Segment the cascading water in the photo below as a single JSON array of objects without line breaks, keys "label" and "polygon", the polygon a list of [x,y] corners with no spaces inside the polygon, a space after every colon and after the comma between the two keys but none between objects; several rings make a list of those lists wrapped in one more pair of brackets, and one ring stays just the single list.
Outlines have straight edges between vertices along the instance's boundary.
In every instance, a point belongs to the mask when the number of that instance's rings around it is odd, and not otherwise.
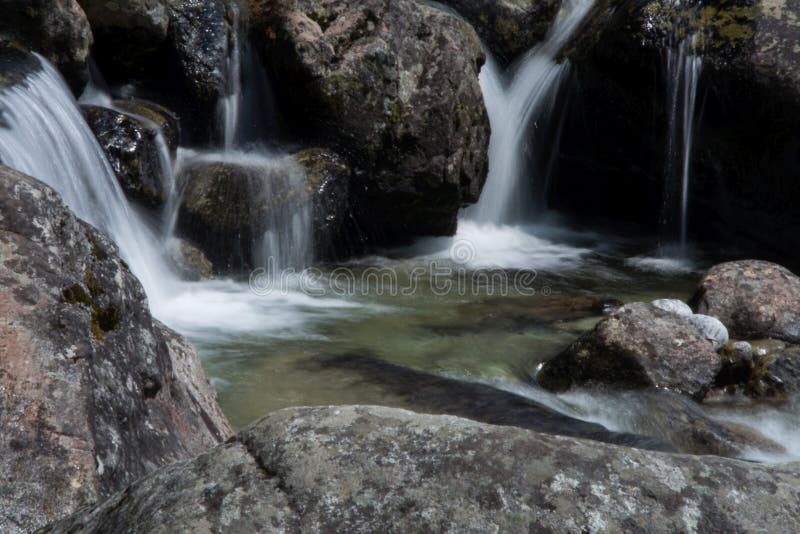
[{"label": "cascading water", "polygon": [[0,89],[0,111],[4,126],[0,128],[0,162],[43,181],[60,193],[68,206],[79,216],[111,235],[120,248],[121,254],[151,296],[156,298],[167,293],[172,274],[163,258],[158,238],[147,226],[142,216],[129,205],[102,150],[80,112],[72,95],[58,72],[44,58],[38,57],[41,67],[39,71],[31,74],[23,83]]},{"label": "cascading water", "polygon": [[560,83],[569,67],[567,63],[556,61],[558,53],[575,34],[592,6],[592,0],[567,0],[544,42],[530,51],[517,65],[504,72],[490,55],[480,77],[481,85],[492,129],[489,151],[489,173],[484,190],[477,205],[467,211],[467,218],[482,223],[508,224],[523,221],[532,202],[531,185],[532,179],[526,167],[526,148],[531,128],[535,122],[551,112]]},{"label": "cascading water", "polygon": [[702,56],[693,53],[694,39],[690,37],[680,41],[676,49],[667,48],[667,108],[669,113],[667,149],[664,174],[665,186],[664,209],[662,217],[662,225],[667,231],[677,229],[681,256],[685,256],[687,251],[688,210],[692,152],[693,147],[698,80],[702,69]]},{"label": "cascading water", "polygon": [[[527,154],[532,128],[553,111],[559,88],[569,67],[567,63],[557,61],[558,53],[578,31],[593,4],[593,0],[566,0],[545,40],[506,72],[490,54],[479,77],[492,130],[489,149],[489,172],[479,203],[464,210],[460,214],[455,242],[468,242],[471,247],[469,266],[480,268],[490,266],[504,267],[547,268],[572,264],[585,253],[585,249],[554,243],[541,236],[561,233],[547,226],[534,227],[527,223],[534,208],[533,185],[535,181]],[[534,132],[532,140],[543,144],[544,139]],[[422,248],[434,246],[427,240],[422,242]],[[439,246],[447,245],[438,239]]]}]

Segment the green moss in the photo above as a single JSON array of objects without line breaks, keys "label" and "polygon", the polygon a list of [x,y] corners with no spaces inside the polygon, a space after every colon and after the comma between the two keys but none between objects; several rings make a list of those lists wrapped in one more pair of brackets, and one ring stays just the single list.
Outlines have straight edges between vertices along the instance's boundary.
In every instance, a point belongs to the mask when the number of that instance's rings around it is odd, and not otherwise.
[{"label": "green moss", "polygon": [[95,297],[103,292],[99,282],[92,271],[87,269],[85,273],[84,280],[85,285],[89,290],[92,296]]},{"label": "green moss", "polygon": [[30,18],[32,19],[36,18],[37,13],[36,12],[32,5],[27,5],[24,9],[25,14]]},{"label": "green moss", "polygon": [[73,305],[78,304],[82,304],[90,308],[94,306],[94,304],[91,298],[80,284],[74,284],[62,290],[62,298],[68,303]]},{"label": "green moss", "polygon": [[101,261],[104,261],[108,259],[108,255],[105,251],[94,239],[90,239],[92,247],[91,253],[93,257]]},{"label": "green moss", "polygon": [[104,308],[99,308],[95,306],[92,311],[91,331],[94,337],[101,342],[105,341],[105,334],[118,328],[121,321],[119,310],[115,307],[111,306]]}]

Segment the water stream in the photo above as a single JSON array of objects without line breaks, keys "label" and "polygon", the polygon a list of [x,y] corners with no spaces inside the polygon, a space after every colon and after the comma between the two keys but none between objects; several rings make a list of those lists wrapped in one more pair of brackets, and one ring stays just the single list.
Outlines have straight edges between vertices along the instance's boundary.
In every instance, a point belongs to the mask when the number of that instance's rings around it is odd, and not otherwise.
[{"label": "water stream", "polygon": [[[250,284],[226,279],[187,283],[174,277],[166,258],[184,185],[173,180],[163,222],[151,222],[128,203],[109,165],[60,76],[47,63],[25,83],[0,92],[0,108],[5,127],[0,127],[0,161],[49,183],[79,215],[109,233],[145,287],[155,316],[189,337],[198,348],[226,413],[237,427],[273,410],[298,405],[341,404],[381,404],[435,412],[452,401],[453,391],[428,377],[445,377],[461,384],[481,383],[523,396],[568,416],[623,431],[636,430],[634,400],[583,392],[555,396],[539,389],[528,379],[533,368],[600,320],[599,311],[577,308],[575,298],[631,301],[670,297],[686,299],[691,295],[699,273],[638,256],[651,247],[649,240],[568,230],[558,219],[530,220],[532,177],[526,147],[537,140],[535,124],[549,114],[568,65],[555,61],[559,50],[575,33],[592,4],[589,0],[567,1],[546,40],[506,73],[490,58],[480,78],[492,126],[489,178],[478,205],[462,212],[456,237],[419,239],[413,246],[307,272],[298,272],[312,263],[308,206],[275,212],[261,243],[259,265],[277,257],[279,270],[293,268],[291,276],[270,276]],[[302,187],[302,173],[288,156],[252,143],[269,135],[257,126],[242,124],[243,116],[267,99],[263,73],[251,72],[248,48],[236,38],[230,55],[232,82],[219,107],[224,144],[215,151],[180,149],[173,176],[194,163],[221,162],[262,169],[265,177],[278,167],[287,171],[292,187]],[[699,60],[678,57],[681,89],[673,98],[680,103],[681,143],[689,147]],[[748,424],[767,416],[769,436],[787,445],[796,436],[787,413],[720,409],[712,415]],[[684,206],[691,150],[683,149],[680,162]],[[795,445],[788,452],[800,455]]]}]

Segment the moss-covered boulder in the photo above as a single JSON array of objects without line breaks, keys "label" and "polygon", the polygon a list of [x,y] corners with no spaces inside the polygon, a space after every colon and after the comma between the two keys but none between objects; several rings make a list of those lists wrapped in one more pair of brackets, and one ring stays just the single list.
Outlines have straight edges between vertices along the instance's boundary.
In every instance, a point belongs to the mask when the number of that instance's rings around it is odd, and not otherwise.
[{"label": "moss-covered boulder", "polygon": [[5,0],[2,5],[2,14],[0,18],[0,39],[15,41],[44,56],[58,68],[76,94],[82,91],[89,79],[89,73],[87,64],[93,37],[87,17],[76,0]]},{"label": "moss-covered boulder", "polygon": [[331,2],[319,0],[252,0],[248,1],[250,34],[262,54],[264,64],[278,83],[275,95],[293,133],[311,146],[328,146],[345,155],[353,171],[352,192],[357,199],[358,217],[369,235],[384,242],[407,238],[418,234],[453,234],[459,207],[477,200],[486,175],[489,125],[477,76],[485,58],[479,40],[472,27],[453,15],[412,0],[338,0]]}]

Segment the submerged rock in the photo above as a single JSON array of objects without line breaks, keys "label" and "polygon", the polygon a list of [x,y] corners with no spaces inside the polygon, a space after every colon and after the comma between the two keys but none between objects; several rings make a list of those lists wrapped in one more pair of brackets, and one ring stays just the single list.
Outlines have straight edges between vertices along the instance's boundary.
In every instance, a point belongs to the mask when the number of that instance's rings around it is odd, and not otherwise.
[{"label": "submerged rock", "polygon": [[787,269],[776,264],[755,260],[747,260],[720,264],[712,268],[702,279],[692,302],[697,312],[718,317],[730,330],[733,335],[740,338],[761,338],[772,337],[794,343],[800,343],[800,279]]},{"label": "submerged rock", "polygon": [[[88,124],[97,138],[125,194],[131,199],[149,207],[159,207],[166,202],[168,192],[167,187],[171,172],[169,155],[163,152],[169,148],[160,144],[159,136],[161,131],[157,123],[144,116],[127,113],[114,109],[91,105],[82,105],[81,109]],[[168,122],[165,117],[160,123]]]},{"label": "submerged rock", "polygon": [[643,303],[633,303],[624,306],[602,320],[595,329],[583,335],[565,350],[544,364],[535,379],[544,387],[552,391],[564,391],[573,386],[588,384],[600,384],[622,389],[639,389],[649,387],[659,387],[678,391],[698,399],[703,397],[720,368],[720,359],[712,345],[697,329],[684,318]]},{"label": "submerged rock", "polygon": [[183,338],[152,319],[142,287],[118,255],[114,243],[92,227],[74,217],[53,190],[34,179],[0,166],[0,340],[0,470],[8,474],[0,494],[0,532],[28,532],[116,492],[159,466],[195,455],[225,439],[231,431],[193,349]]},{"label": "submerged rock", "polygon": [[464,205],[477,200],[486,176],[489,125],[477,76],[485,58],[474,30],[457,17],[424,4],[408,0],[291,0],[280,2],[269,0],[248,0],[250,34],[260,51],[268,71],[281,83],[275,88],[277,99],[295,133],[347,155],[354,174],[352,188],[360,222],[373,241],[392,242],[423,234],[452,234],[455,230],[457,211]]},{"label": "submerged rock", "polygon": [[87,63],[93,38],[89,22],[83,10],[76,0],[4,0],[0,20],[0,40],[8,40],[17,42],[44,56],[55,65],[66,79],[74,93],[80,94],[90,78]]},{"label": "submerged rock", "polygon": [[632,449],[506,427],[486,425],[455,417],[423,415],[395,409],[356,406],[287,409],[270,415],[241,432],[236,439],[193,460],[164,468],[92,509],[88,509],[48,528],[49,532],[85,532],[108,531],[160,532],[178,529],[250,532],[267,530],[304,531],[434,532],[439,531],[638,531],[657,532],[694,531],[793,531],[800,517],[797,505],[800,468],[793,464],[770,466],[719,458],[675,455]]},{"label": "submerged rock", "polygon": [[560,1],[553,0],[442,0],[441,4],[451,7],[467,20],[474,28],[487,48],[504,63],[509,63],[544,39],[559,9]]}]

